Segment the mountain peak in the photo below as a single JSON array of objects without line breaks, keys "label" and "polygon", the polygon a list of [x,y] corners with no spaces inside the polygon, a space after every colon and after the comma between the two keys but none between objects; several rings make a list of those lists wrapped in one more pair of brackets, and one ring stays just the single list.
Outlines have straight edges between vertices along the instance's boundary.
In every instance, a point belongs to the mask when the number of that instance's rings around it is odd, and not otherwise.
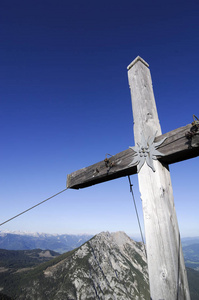
[{"label": "mountain peak", "polygon": [[[123,232],[102,232],[95,236],[77,249],[69,253],[63,254],[58,261],[53,264],[52,263],[42,271],[44,276],[37,276],[41,279],[34,283],[38,290],[35,290],[31,281],[29,286],[22,290],[27,290],[27,295],[37,293],[37,297],[44,300],[43,295],[50,292],[52,299],[57,300],[62,298],[69,299],[80,299],[84,300],[93,299],[115,299],[119,300],[144,299],[149,299],[148,276],[146,258],[144,254],[142,243],[137,243],[132,240]],[[24,293],[19,299],[28,299]],[[56,286],[59,286],[59,294],[56,288]]]},{"label": "mountain peak", "polygon": [[123,246],[127,243],[134,243],[134,241],[129,238],[126,234],[127,233],[121,232],[123,231],[119,231],[117,232],[111,233],[111,236],[114,242],[119,246]]},{"label": "mountain peak", "polygon": [[[139,249],[144,247],[142,244],[143,243],[138,243],[132,240],[125,232],[121,231],[113,232],[111,233],[107,231],[108,232],[102,232],[95,236],[94,239],[99,240],[102,242],[102,240],[106,241],[106,243],[111,245],[111,247],[121,248],[120,249],[120,251],[123,251],[126,245],[128,244],[133,248],[137,248],[137,251],[139,251]],[[143,249],[141,249],[142,252]],[[139,248],[138,246],[139,244]]]}]

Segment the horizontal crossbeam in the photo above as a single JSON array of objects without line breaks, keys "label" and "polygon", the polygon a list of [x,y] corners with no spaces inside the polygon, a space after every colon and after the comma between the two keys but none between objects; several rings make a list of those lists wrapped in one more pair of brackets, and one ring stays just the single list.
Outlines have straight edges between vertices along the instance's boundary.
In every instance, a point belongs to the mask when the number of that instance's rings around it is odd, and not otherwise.
[{"label": "horizontal crossbeam", "polygon": [[[111,157],[90,166],[83,168],[72,173],[67,176],[67,188],[77,189],[86,187],[128,175],[132,175],[137,173],[137,164],[132,164],[133,158],[136,153],[130,148]],[[199,156],[199,131],[193,131],[193,124],[189,124],[185,126],[174,130],[164,134],[155,138],[155,143],[161,140],[166,137],[165,141],[158,147],[158,151],[160,151],[165,156],[157,157],[162,163],[167,164],[171,164],[188,159]]]}]

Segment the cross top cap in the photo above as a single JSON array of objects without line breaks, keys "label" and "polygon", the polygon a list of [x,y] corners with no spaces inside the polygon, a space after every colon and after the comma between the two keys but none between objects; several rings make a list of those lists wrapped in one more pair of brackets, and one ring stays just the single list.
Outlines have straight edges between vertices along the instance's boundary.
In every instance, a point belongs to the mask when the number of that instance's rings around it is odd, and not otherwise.
[{"label": "cross top cap", "polygon": [[127,67],[128,70],[139,61],[140,61],[147,67],[149,67],[149,64],[143,59],[139,56],[137,56]]}]

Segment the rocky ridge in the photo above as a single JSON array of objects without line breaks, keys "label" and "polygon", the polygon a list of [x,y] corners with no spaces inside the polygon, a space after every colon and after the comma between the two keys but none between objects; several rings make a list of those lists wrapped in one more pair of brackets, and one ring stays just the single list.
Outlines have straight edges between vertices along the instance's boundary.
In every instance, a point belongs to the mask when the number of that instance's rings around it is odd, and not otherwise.
[{"label": "rocky ridge", "polygon": [[42,268],[40,267],[38,271],[30,272],[26,279],[26,284],[21,287],[20,296],[16,299],[45,300],[59,300],[63,299],[78,300],[92,300],[96,299],[113,300],[150,299],[149,295],[148,276],[146,259],[142,243],[133,242],[124,232],[108,233],[110,232],[102,232],[94,237],[83,245],[77,249],[62,255],[59,260],[49,266],[45,264]]}]

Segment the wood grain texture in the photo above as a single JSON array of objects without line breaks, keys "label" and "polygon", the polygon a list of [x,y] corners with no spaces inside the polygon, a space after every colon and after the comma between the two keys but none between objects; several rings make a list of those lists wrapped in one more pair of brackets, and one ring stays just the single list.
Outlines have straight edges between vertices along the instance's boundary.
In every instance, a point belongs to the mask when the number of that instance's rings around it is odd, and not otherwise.
[{"label": "wood grain texture", "polygon": [[[128,175],[132,175],[137,173],[137,169],[136,165],[129,167],[133,159],[135,152],[130,149],[127,149],[109,158],[109,164],[106,162],[104,160],[90,166],[83,168],[72,173],[67,176],[67,187],[75,189],[84,188],[96,184]],[[189,124],[185,126],[174,130],[165,134],[159,136],[155,138],[155,143],[166,137],[166,139],[163,144],[159,146],[158,150],[166,156],[159,157],[160,161],[167,164],[171,164],[180,161],[194,157],[199,156],[199,143],[197,144],[195,135],[189,139],[185,136],[189,133],[193,125]]]},{"label": "wood grain texture", "polygon": [[130,149],[121,152],[111,157],[106,161],[104,160],[85,168],[83,168],[72,173],[67,176],[67,187],[75,189],[83,188],[99,183],[118,178],[124,176],[135,174],[137,173],[137,169],[136,165],[129,167],[129,163],[132,161],[134,152]]},{"label": "wood grain texture", "polygon": [[[146,244],[151,298],[154,300],[161,300],[159,299],[169,300],[173,299],[178,300],[190,300],[188,283],[186,273],[180,240],[180,237],[174,203],[170,174],[168,166],[166,162],[169,158],[170,164],[185,158],[185,152],[191,150],[190,141],[185,137],[186,130],[189,131],[189,126],[186,128],[180,128],[168,135],[164,143],[157,150],[168,154],[160,159],[166,163],[162,164],[159,160],[154,161],[155,172],[145,163],[138,174],[139,186],[142,202],[145,227]],[[160,140],[165,136],[161,132],[153,91],[150,72],[147,66],[138,60],[128,71],[129,85],[130,85],[134,122],[134,133],[135,143],[141,142],[143,135],[146,141],[149,136],[153,136],[157,130]]]},{"label": "wood grain texture", "polygon": [[159,141],[165,137],[167,137],[163,144],[158,147],[158,151],[159,151],[165,155],[165,156],[159,158],[160,161],[165,163],[168,164],[172,164],[181,161],[199,156],[199,143],[196,142],[197,133],[192,136],[193,137],[188,138],[188,135],[193,127],[192,124],[188,124],[188,125],[181,127],[169,132],[164,134],[160,136],[155,139],[155,143]]}]

